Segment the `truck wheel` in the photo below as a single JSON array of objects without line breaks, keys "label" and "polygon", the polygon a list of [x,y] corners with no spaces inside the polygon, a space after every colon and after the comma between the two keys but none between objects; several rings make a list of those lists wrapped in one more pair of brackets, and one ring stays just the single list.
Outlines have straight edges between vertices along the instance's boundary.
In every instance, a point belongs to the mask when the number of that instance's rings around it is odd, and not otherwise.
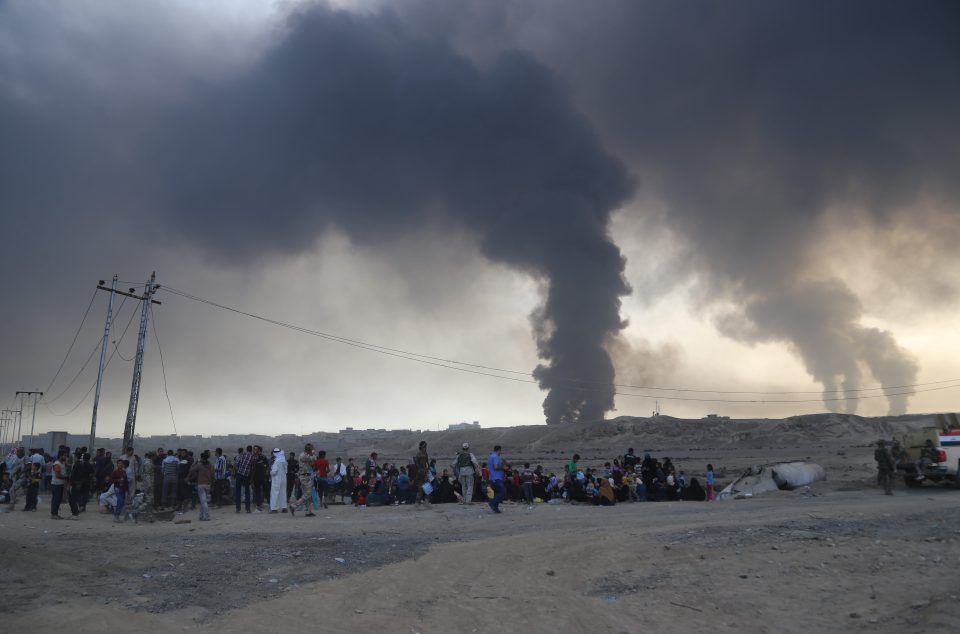
[{"label": "truck wheel", "polygon": [[922,486],[922,481],[918,480],[914,477],[910,476],[905,476],[904,481],[905,485],[909,488],[917,488]]}]

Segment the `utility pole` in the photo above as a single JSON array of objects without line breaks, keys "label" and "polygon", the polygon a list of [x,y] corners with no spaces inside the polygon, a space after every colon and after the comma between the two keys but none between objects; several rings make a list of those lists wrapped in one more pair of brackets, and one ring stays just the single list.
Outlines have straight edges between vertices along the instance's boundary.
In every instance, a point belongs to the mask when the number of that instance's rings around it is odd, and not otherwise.
[{"label": "utility pole", "polygon": [[35,421],[38,398],[43,396],[43,392],[39,391],[17,391],[16,395],[21,397],[21,410],[22,412],[23,400],[23,396],[33,396],[34,398],[31,426],[30,439],[30,443],[34,442],[34,437]]},{"label": "utility pole", "polygon": [[0,449],[6,445],[9,425],[13,419],[5,416],[11,410],[1,410],[4,415],[0,420]]},{"label": "utility pole", "polygon": [[153,303],[161,303],[152,299],[153,294],[161,287],[155,283],[155,272],[153,272],[146,284],[142,299],[143,303],[137,350],[134,366],[130,400],[125,426],[122,450],[130,446],[134,437],[136,419],[143,365],[143,360],[149,317]]},{"label": "utility pole", "polygon": [[[110,293],[105,327],[101,350],[99,368],[96,385],[88,447],[88,451],[92,454],[94,453],[96,426],[99,402],[105,365],[106,352],[109,341],[109,334],[112,326],[113,316],[113,304],[116,293],[116,287],[119,277],[115,274],[112,279],[111,289],[104,288],[104,281],[100,280],[97,288],[103,290],[109,290]],[[133,293],[134,289],[131,288],[129,292]]]}]

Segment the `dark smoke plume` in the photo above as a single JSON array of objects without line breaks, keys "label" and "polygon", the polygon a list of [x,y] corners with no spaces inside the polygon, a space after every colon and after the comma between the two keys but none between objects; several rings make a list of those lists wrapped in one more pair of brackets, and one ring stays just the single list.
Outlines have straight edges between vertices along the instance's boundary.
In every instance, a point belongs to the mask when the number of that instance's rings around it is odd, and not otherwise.
[{"label": "dark smoke plume", "polygon": [[[292,15],[282,36],[258,61],[220,82],[197,80],[180,85],[171,103],[104,115],[95,95],[79,94],[80,106],[96,104],[87,120],[71,121],[72,134],[84,136],[72,148],[97,163],[95,136],[111,137],[121,146],[120,159],[109,168],[117,182],[132,180],[156,198],[155,207],[188,239],[226,259],[246,259],[263,253],[290,253],[313,245],[317,236],[329,228],[341,229],[357,242],[376,246],[426,222],[453,222],[474,231],[486,257],[524,271],[542,281],[546,290],[543,305],[533,318],[542,363],[534,373],[542,388],[549,391],[543,406],[548,423],[598,419],[613,407],[613,388],[578,391],[576,381],[612,385],[615,371],[603,344],[625,327],[619,315],[620,298],[631,291],[623,278],[624,258],[607,233],[610,214],[632,196],[633,184],[624,166],[605,151],[586,119],[579,114],[553,74],[527,54],[506,51],[488,68],[481,69],[435,38],[413,37],[389,11],[358,15],[317,6]],[[32,116],[7,103],[0,111],[22,121]],[[135,118],[127,139],[116,127]]]},{"label": "dark smoke plume", "polygon": [[[481,59],[500,47],[520,46],[532,51],[564,78],[609,145],[644,179],[644,194],[665,208],[663,217],[688,250],[678,263],[700,281],[699,290],[711,308],[733,306],[734,314],[724,317],[721,330],[747,342],[776,340],[789,343],[824,390],[858,389],[865,368],[886,388],[914,383],[917,365],[888,332],[861,326],[861,304],[846,284],[819,269],[812,250],[825,240],[841,245],[843,236],[825,235],[823,218],[853,209],[881,227],[905,223],[913,205],[937,205],[938,213],[955,215],[960,206],[960,145],[956,114],[960,109],[960,6],[955,2],[612,2],[603,4],[535,1],[519,3],[470,3],[470,11],[446,11],[435,2],[418,3],[417,21],[432,19],[457,36],[461,47]],[[890,397],[891,413],[904,412],[906,397]],[[858,402],[848,401],[845,409],[853,412]]]}]

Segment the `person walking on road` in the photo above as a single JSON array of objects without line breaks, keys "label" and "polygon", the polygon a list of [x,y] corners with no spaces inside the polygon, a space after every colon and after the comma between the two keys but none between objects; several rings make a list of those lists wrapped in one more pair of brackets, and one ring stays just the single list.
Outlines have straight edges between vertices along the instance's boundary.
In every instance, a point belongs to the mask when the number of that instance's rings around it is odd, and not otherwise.
[{"label": "person walking on road", "polygon": [[474,455],[470,451],[469,443],[464,442],[461,450],[454,459],[454,473],[460,484],[463,497],[463,503],[472,505],[473,501],[474,483],[475,477],[480,471],[480,466]]},{"label": "person walking on road", "polygon": [[427,445],[426,441],[420,441],[417,454],[413,457],[417,468],[415,477],[413,483],[416,489],[416,502],[419,509],[425,503],[430,506],[429,498],[427,494],[424,490],[424,485],[432,479],[430,475],[430,462],[427,450]]},{"label": "person walking on road", "polygon": [[270,501],[270,513],[277,514],[281,509],[285,509],[287,504],[287,472],[288,466],[286,460],[285,454],[280,448],[275,448],[272,453],[274,458],[270,473],[271,490]]},{"label": "person walking on road", "polygon": [[307,443],[303,452],[299,455],[298,460],[299,465],[298,474],[299,483],[301,488],[301,494],[298,499],[289,501],[288,508],[292,517],[295,516],[296,507],[300,504],[304,505],[306,517],[311,517],[315,515],[312,508],[313,479],[315,456],[312,444]]},{"label": "person walking on road", "polygon": [[506,492],[504,480],[505,476],[505,471],[510,466],[501,459],[501,445],[496,445],[487,462],[490,473],[489,482],[494,492],[494,497],[489,500],[488,504],[494,513],[501,513],[499,506],[506,496]]},{"label": "person walking on road", "polygon": [[893,458],[890,452],[886,447],[885,441],[881,439],[877,443],[877,448],[874,455],[878,471],[878,482],[883,488],[886,495],[893,495],[892,489],[895,466]]}]

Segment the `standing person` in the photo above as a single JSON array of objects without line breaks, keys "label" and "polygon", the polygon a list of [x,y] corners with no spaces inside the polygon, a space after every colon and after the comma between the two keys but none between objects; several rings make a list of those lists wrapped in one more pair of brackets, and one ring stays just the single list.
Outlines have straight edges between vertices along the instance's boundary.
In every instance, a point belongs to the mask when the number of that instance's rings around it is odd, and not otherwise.
[{"label": "standing person", "polygon": [[350,496],[352,500],[354,490],[357,485],[357,480],[359,476],[359,468],[354,463],[353,458],[349,458],[345,470],[344,492],[346,496]]},{"label": "standing person", "polygon": [[522,490],[524,499],[528,505],[528,510],[533,508],[534,494],[533,496],[534,473],[530,467],[530,462],[524,463],[524,468],[520,476]]},{"label": "standing person", "polygon": [[193,491],[189,479],[190,470],[193,463],[191,455],[193,453],[181,448],[178,452],[179,460],[178,460],[177,483],[177,514],[184,514],[188,506],[191,502]]},{"label": "standing person", "polygon": [[179,462],[178,458],[174,455],[174,451],[170,449],[161,464],[162,486],[162,505],[167,508],[173,508],[177,495],[177,474]]},{"label": "standing person", "polygon": [[712,464],[707,464],[706,483],[706,497],[707,501],[714,501],[714,496],[715,476],[714,469]]},{"label": "standing person", "polygon": [[259,445],[253,446],[253,462],[251,466],[251,479],[253,491],[255,511],[257,513],[262,513],[263,509],[264,493],[264,487],[270,471],[270,466]]},{"label": "standing person", "polygon": [[26,490],[24,511],[37,511],[39,490],[42,477],[42,468],[40,464],[31,461],[24,464]]},{"label": "standing person", "polygon": [[630,447],[626,453],[623,458],[623,469],[627,472],[632,473],[639,461],[639,458],[635,455],[634,448]]},{"label": "standing person", "polygon": [[377,452],[372,452],[366,462],[366,469],[365,474],[368,479],[371,475],[375,475],[378,469],[378,456]]},{"label": "standing person", "polygon": [[23,483],[29,481],[27,476],[30,466],[25,457],[25,451],[23,447],[17,447],[12,458],[8,459],[8,471],[11,476],[11,483],[9,491],[10,498],[9,507],[11,511],[15,509],[17,498],[17,493],[22,490],[26,493],[26,488]]},{"label": "standing person", "polygon": [[154,483],[152,492],[145,492],[149,495],[152,495],[153,503],[153,509],[159,509],[163,504],[163,479],[162,464],[167,454],[162,447],[158,447],[157,451],[153,455],[152,461],[153,465],[153,481]]},{"label": "standing person", "polygon": [[142,462],[139,476],[142,499],[137,509],[137,516],[141,515],[150,522],[153,522],[152,512],[154,507],[154,496],[156,476],[155,455],[152,451],[146,453]]},{"label": "standing person", "polygon": [[[293,490],[298,481],[298,472],[299,466],[296,453],[292,451],[287,455],[287,469],[286,500],[293,498]],[[283,514],[288,511],[286,504],[285,504],[282,510]]]},{"label": "standing person", "polygon": [[116,463],[116,467],[108,479],[108,483],[113,485],[116,498],[116,503],[114,509],[114,522],[123,522],[123,510],[129,485],[126,468],[127,468],[126,460],[118,459]]},{"label": "standing person", "polygon": [[93,468],[89,461],[90,457],[88,453],[83,453],[71,472],[71,495],[80,512],[85,512],[87,500],[89,499],[89,489],[93,474]]},{"label": "standing person", "polygon": [[[52,503],[51,508],[51,515],[52,519],[62,519],[58,512],[69,482],[69,477],[67,471],[67,465],[69,454],[69,449],[62,449],[52,464],[51,473]],[[78,519],[79,515],[79,511],[76,501],[70,496],[68,496],[68,501],[71,511],[71,519]]]},{"label": "standing person", "polygon": [[321,449],[318,453],[313,465],[317,493],[319,502],[322,508],[328,508],[326,497],[330,466],[329,462],[326,458],[326,452]]},{"label": "standing person", "polygon": [[427,497],[423,487],[427,482],[432,480],[430,469],[430,462],[427,450],[427,441],[420,441],[417,454],[414,457],[414,463],[416,466],[416,473],[412,483],[416,490],[416,501],[418,508],[423,508],[423,504],[430,506],[429,498]]},{"label": "standing person", "polygon": [[129,462],[130,466],[128,469],[128,476],[130,479],[130,486],[128,490],[128,499],[137,487],[138,475],[140,473],[141,459],[135,453],[134,446],[128,446],[125,455],[122,457]]},{"label": "standing person", "polygon": [[463,499],[462,503],[469,504],[473,503],[474,482],[476,474],[480,472],[480,467],[475,457],[470,451],[470,444],[465,441],[462,445],[462,449],[455,458],[453,464],[455,477],[460,482]]},{"label": "standing person", "polygon": [[282,508],[285,508],[287,504],[287,464],[284,452],[278,448],[272,450],[273,462],[270,473],[271,477],[270,508],[270,513],[275,514]]},{"label": "standing person", "polygon": [[132,500],[137,488],[137,483],[140,478],[140,471],[138,467],[140,463],[140,458],[133,453],[133,447],[128,447],[126,455],[123,459],[127,465],[128,489],[127,496],[127,500]]},{"label": "standing person", "polygon": [[251,513],[250,500],[251,495],[250,484],[250,478],[253,461],[252,446],[248,446],[245,453],[242,447],[238,449],[238,454],[234,460],[235,487],[235,501],[236,513],[241,513],[241,493],[244,497],[246,513]]},{"label": "standing person", "polygon": [[214,465],[214,485],[212,491],[212,501],[214,508],[219,508],[227,498],[229,490],[229,476],[227,468],[227,460],[223,453],[222,448],[215,448],[216,455]]},{"label": "standing person", "polygon": [[296,506],[302,503],[305,508],[307,517],[311,517],[315,515],[312,508],[313,474],[314,453],[312,444],[307,443],[304,448],[298,459],[299,466],[298,471],[298,476],[301,489],[301,496],[296,500],[289,500],[288,507],[292,518],[295,514]]},{"label": "standing person", "polygon": [[94,494],[98,495],[104,490],[106,477],[104,474],[105,450],[104,448],[98,448],[93,459],[94,481]]},{"label": "standing person", "polygon": [[877,447],[874,454],[874,458],[877,464],[878,474],[878,481],[883,488],[886,495],[893,495],[892,487],[895,468],[895,462],[890,452],[886,447],[886,442],[882,439],[877,442]]},{"label": "standing person", "polygon": [[200,521],[210,521],[210,516],[208,500],[209,493],[214,481],[214,467],[210,460],[210,453],[207,449],[200,453],[200,460],[192,464],[190,468],[190,479],[195,480],[197,485],[197,491],[200,507]]},{"label": "standing person", "polygon": [[504,462],[501,457],[501,445],[496,445],[493,451],[488,458],[487,464],[490,472],[489,479],[490,484],[494,492],[493,498],[489,500],[488,504],[494,513],[501,513],[499,506],[506,496],[505,483],[504,485],[505,472],[509,465]]}]

